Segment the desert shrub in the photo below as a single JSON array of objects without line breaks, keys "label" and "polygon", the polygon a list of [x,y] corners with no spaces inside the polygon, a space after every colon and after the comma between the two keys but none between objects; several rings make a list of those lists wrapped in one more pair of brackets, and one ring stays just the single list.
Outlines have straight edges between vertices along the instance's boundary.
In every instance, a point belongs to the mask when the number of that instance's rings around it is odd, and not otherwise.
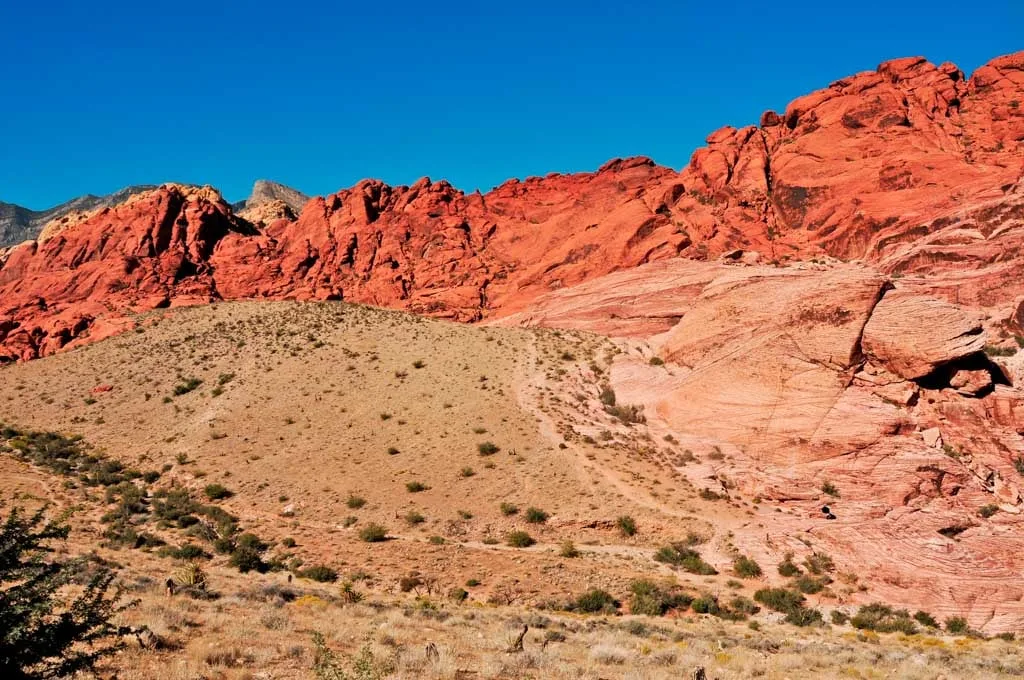
[{"label": "desert shrub", "polygon": [[500,447],[489,441],[478,443],[477,447],[479,455],[484,456],[489,456],[494,454],[500,451]]},{"label": "desert shrub", "polygon": [[637,532],[637,526],[635,521],[631,516],[623,515],[616,519],[616,525],[621,535],[628,537],[634,536]]},{"label": "desert shrub", "polygon": [[405,484],[408,492],[412,493],[416,493],[424,491],[429,489],[430,487],[418,481],[412,481]]},{"label": "desert shrub", "polygon": [[568,603],[565,607],[566,611],[571,611],[585,613],[601,613],[612,614],[616,612],[620,605],[611,594],[606,591],[595,588],[587,591]]},{"label": "desert shrub", "polygon": [[951,617],[946,619],[945,626],[946,631],[952,634],[965,634],[969,632],[968,624],[965,618],[961,617]]},{"label": "desert shrub", "polygon": [[718,493],[706,487],[701,489],[699,493],[699,497],[704,500],[711,501],[716,501],[725,498],[725,495]]},{"label": "desert shrub", "polygon": [[533,523],[537,524],[546,522],[549,517],[548,513],[538,508],[531,506],[525,512],[525,518],[528,523]]},{"label": "desert shrub", "polygon": [[918,629],[914,621],[907,610],[895,610],[890,606],[879,603],[874,603],[861,606],[855,615],[851,618],[850,622],[853,627],[863,630],[870,630],[881,633],[900,632],[910,635],[916,633]]},{"label": "desert shrub", "polygon": [[580,552],[571,540],[566,540],[561,544],[559,553],[562,558],[576,558],[580,556]]},{"label": "desert shrub", "polygon": [[800,569],[793,561],[793,553],[787,553],[782,562],[780,562],[777,569],[779,574],[784,577],[791,577],[796,576],[802,573]]},{"label": "desert shrub", "polygon": [[364,507],[366,503],[365,499],[359,496],[352,494],[350,494],[347,499],[346,502],[347,507],[351,509],[358,509]]},{"label": "desert shrub", "polygon": [[610,415],[625,424],[641,424],[646,422],[646,418],[644,414],[642,405],[615,405],[605,407],[605,411]]},{"label": "desert shrub", "polygon": [[460,470],[460,476],[464,478],[468,478],[473,476],[476,474],[472,467],[466,466]]},{"label": "desert shrub", "polygon": [[[113,620],[131,604],[119,605],[117,593],[112,597],[107,595],[116,574],[107,568],[87,568],[83,560],[63,561],[55,560],[49,542],[67,539],[70,530],[66,525],[50,522],[44,523],[42,510],[30,515],[14,507],[0,526],[0,677],[16,679],[67,677],[91,670],[97,661],[119,651],[124,645],[122,638],[128,629],[114,625]],[[81,574],[89,574],[83,588],[73,598],[62,590]]]},{"label": "desert shrub", "polygon": [[281,540],[281,545],[287,548],[291,548],[296,546],[296,542],[294,538],[290,537],[287,537]]},{"label": "desert shrub", "polygon": [[399,588],[402,593],[408,593],[424,585],[424,582],[418,574],[414,573],[407,576],[401,577],[399,581]]},{"label": "desert shrub", "polygon": [[323,583],[334,582],[338,580],[338,573],[333,569],[325,565],[316,565],[299,570],[297,574],[299,577]]},{"label": "desert shrub", "polygon": [[691,603],[691,609],[696,613],[701,614],[720,615],[721,609],[717,599],[710,595],[705,594],[694,599]]},{"label": "desert shrub", "polygon": [[312,636],[314,651],[313,670],[316,680],[382,680],[390,675],[394,669],[394,664],[389,661],[379,660],[375,657],[369,645],[364,645],[357,656],[348,660],[351,667],[351,672],[346,670],[346,665],[326,646],[326,642],[322,634],[315,631]]},{"label": "desert shrub", "polygon": [[935,629],[939,627],[938,621],[930,614],[924,611],[918,611],[913,616],[914,620],[926,627]]},{"label": "desert shrub", "polygon": [[729,606],[730,610],[745,617],[756,614],[760,611],[760,607],[756,605],[753,601],[748,598],[741,596],[736,596],[730,601]]},{"label": "desert shrub", "polygon": [[219,500],[229,498],[234,495],[233,492],[221,484],[214,483],[207,485],[204,489],[204,495],[211,500]]},{"label": "desert shrub", "polygon": [[640,579],[632,582],[630,589],[632,594],[630,602],[630,612],[637,615],[661,616],[672,610],[684,610],[688,608],[693,600],[692,596],[680,591],[662,588],[650,580]]},{"label": "desert shrub", "polygon": [[535,544],[535,540],[525,531],[511,531],[506,538],[508,546],[519,548],[523,548],[531,546]]},{"label": "desert shrub", "polygon": [[661,547],[654,555],[654,560],[674,566],[679,567],[688,572],[700,575],[714,575],[718,573],[711,565],[705,562],[697,551],[680,543],[676,543]]},{"label": "desert shrub", "polygon": [[740,555],[734,560],[733,567],[734,573],[741,578],[759,578],[763,573],[761,568],[756,561],[744,555]]},{"label": "desert shrub", "polygon": [[469,593],[465,589],[458,587],[454,587],[448,591],[448,598],[454,602],[459,603],[463,602],[468,599]]},{"label": "desert shrub", "polygon": [[801,627],[815,625],[820,623],[824,620],[821,613],[818,609],[800,607],[787,613],[783,620],[787,623]]},{"label": "desert shrub", "polygon": [[204,382],[200,379],[194,377],[185,379],[173,388],[173,394],[176,396],[180,396],[193,391],[199,387]]},{"label": "desert shrub", "polygon": [[415,510],[411,510],[407,512],[404,518],[407,523],[411,526],[415,526],[420,524],[425,521],[425,516]]},{"label": "desert shrub", "polygon": [[826,554],[815,552],[804,559],[804,566],[812,573],[816,575],[821,575],[832,572],[835,569],[833,560]]},{"label": "desert shrub", "polygon": [[616,396],[614,390],[609,386],[604,386],[599,396],[600,401],[607,407],[614,407],[616,404]]},{"label": "desert shrub", "polygon": [[507,516],[516,515],[519,511],[518,507],[513,504],[506,502],[502,502],[499,507],[500,510],[503,515]]},{"label": "desert shrub", "polygon": [[648,363],[653,366],[661,366],[664,364],[664,360],[656,356],[652,356]]},{"label": "desert shrub", "polygon": [[381,525],[374,523],[370,523],[362,528],[359,532],[360,539],[365,542],[381,542],[387,539],[387,529]]},{"label": "desert shrub", "polygon": [[823,483],[821,488],[822,492],[832,497],[839,498],[840,496],[838,489],[832,482],[827,481]]},{"label": "desert shrub", "polygon": [[844,625],[849,622],[849,617],[846,613],[842,611],[837,609],[832,611],[830,615],[830,619],[832,624],[837,625]]},{"label": "desert shrub", "polygon": [[994,504],[987,504],[979,508],[978,515],[985,519],[989,518],[993,516],[997,513],[999,509],[998,505]]},{"label": "desert shrub", "polygon": [[428,542],[433,545],[444,545],[446,541],[444,537],[437,535],[433,535],[428,538]]},{"label": "desert shrub", "polygon": [[199,546],[192,543],[185,543],[178,547],[166,546],[162,547],[158,550],[158,554],[163,557],[169,557],[175,559],[187,560],[206,559],[210,559],[211,555],[204,550]]},{"label": "desert shrub", "polygon": [[804,596],[798,592],[784,588],[764,588],[755,592],[754,597],[755,601],[775,611],[787,613],[796,609],[803,607],[805,600]]},{"label": "desert shrub", "polygon": [[815,594],[821,592],[832,580],[827,577],[815,577],[808,575],[801,575],[793,580],[792,585],[801,592],[807,594]]}]

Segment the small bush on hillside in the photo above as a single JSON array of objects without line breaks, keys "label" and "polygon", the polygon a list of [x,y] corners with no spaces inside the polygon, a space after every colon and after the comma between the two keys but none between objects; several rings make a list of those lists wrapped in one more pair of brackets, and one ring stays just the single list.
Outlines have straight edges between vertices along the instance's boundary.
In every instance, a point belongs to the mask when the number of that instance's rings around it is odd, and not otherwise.
[{"label": "small bush on hillside", "polygon": [[821,488],[822,492],[832,497],[839,498],[840,494],[837,487],[833,483],[826,481]]},{"label": "small bush on hillside", "polygon": [[653,366],[661,366],[664,364],[664,360],[656,356],[652,356],[648,363]]},{"label": "small bush on hillside", "polygon": [[324,565],[315,565],[298,571],[297,574],[299,577],[323,583],[334,582],[338,580],[338,573],[333,569]]},{"label": "small bush on hillside", "polygon": [[416,493],[424,491],[429,489],[430,487],[418,481],[407,482],[405,486],[408,492],[412,493]]},{"label": "small bush on hillside", "polygon": [[477,444],[478,453],[482,456],[489,456],[495,454],[500,451],[500,447],[488,441]]},{"label": "small bush on hillside", "polygon": [[951,617],[946,619],[945,626],[946,631],[952,634],[965,634],[969,632],[968,624],[965,618],[961,617]]},{"label": "small bush on hillside", "polygon": [[220,500],[232,497],[234,493],[224,486],[220,484],[215,483],[207,485],[204,489],[204,495],[211,500]]},{"label": "small bush on hillside", "polygon": [[204,382],[200,379],[192,377],[184,380],[173,388],[173,394],[176,396],[180,396],[193,391],[199,387]]},{"label": "small bush on hillside", "polygon": [[513,504],[506,502],[502,502],[499,507],[502,514],[506,516],[511,516],[517,514],[519,511],[518,507]]},{"label": "small bush on hillside", "polygon": [[733,565],[734,573],[741,578],[759,578],[763,573],[761,568],[755,560],[743,555],[739,555],[734,561]]},{"label": "small bush on hillside", "polygon": [[415,526],[420,524],[425,521],[425,517],[420,513],[414,510],[410,510],[405,516],[405,521],[411,526]]},{"label": "small bush on hillside", "polygon": [[656,561],[679,567],[690,573],[701,575],[714,575],[718,573],[711,565],[705,562],[697,551],[680,543],[676,543],[661,547],[653,556]]},{"label": "small bush on hillside", "polygon": [[632,595],[630,602],[630,612],[634,614],[653,616],[662,616],[671,610],[686,610],[693,600],[692,596],[679,591],[662,588],[650,580],[641,579],[632,582],[630,587]]},{"label": "small bush on hillside", "polygon": [[819,610],[805,607],[800,607],[787,613],[783,620],[787,623],[801,627],[815,625],[823,622],[822,614]]},{"label": "small bush on hillside", "polygon": [[525,518],[528,523],[533,523],[537,524],[546,522],[549,517],[548,513],[538,508],[531,506],[525,511]]},{"label": "small bush on hillside", "polygon": [[804,566],[812,573],[816,575],[822,575],[834,571],[835,566],[833,561],[827,554],[815,552],[804,559]]},{"label": "small bush on hillside", "polygon": [[917,611],[913,617],[917,622],[926,627],[935,629],[939,627],[938,621],[928,613],[924,611]]},{"label": "small bush on hillside", "polygon": [[581,553],[576,547],[574,543],[570,540],[566,540],[561,545],[559,555],[564,558],[570,558],[570,559],[579,557]]},{"label": "small bush on hillside", "polygon": [[607,407],[614,407],[616,403],[616,397],[615,393],[610,386],[605,386],[602,390],[599,397],[601,402]]},{"label": "small bush on hillside", "polygon": [[800,569],[793,561],[793,553],[787,553],[782,562],[780,562],[777,569],[779,574],[784,577],[791,577],[796,576],[802,573]]},{"label": "small bush on hillside", "polygon": [[784,613],[787,613],[803,606],[805,601],[804,596],[798,592],[784,588],[764,588],[755,592],[754,596],[754,600],[772,610]]},{"label": "small bush on hillside", "polygon": [[849,622],[849,617],[846,613],[842,611],[837,609],[832,611],[830,615],[830,620],[833,625],[844,625]]},{"label": "small bush on hillside", "polygon": [[507,539],[507,544],[512,547],[521,548],[529,547],[535,544],[535,540],[526,532],[522,531],[513,531],[508,534]]},{"label": "small bush on hillside", "polygon": [[889,606],[878,603],[861,606],[858,611],[850,620],[851,625],[857,629],[870,630],[881,633],[900,632],[910,635],[917,633],[918,629],[914,621],[907,610],[896,610]]},{"label": "small bush on hillside", "polygon": [[616,613],[620,605],[611,594],[606,591],[594,588],[582,594],[566,605],[565,610],[584,613],[599,613],[612,614]]},{"label": "small bush on hillside", "polygon": [[996,514],[999,509],[998,505],[994,504],[987,504],[979,508],[978,515],[985,519],[990,518]]},{"label": "small bush on hillside", "polygon": [[352,494],[347,498],[346,503],[347,507],[351,509],[360,509],[366,505],[366,500],[359,496]]},{"label": "small bush on hillside", "polygon": [[616,525],[620,533],[621,534],[626,537],[633,537],[637,532],[637,526],[635,521],[631,516],[623,515],[616,520]]},{"label": "small bush on hillside", "polygon": [[641,424],[646,422],[646,418],[643,412],[643,406],[639,405],[616,405],[614,406],[606,406],[605,411],[610,415],[625,424]]},{"label": "small bush on hillside", "polygon": [[370,523],[362,528],[359,532],[360,539],[365,542],[381,542],[387,539],[387,528],[375,523]]},{"label": "small bush on hillside", "polygon": [[815,594],[821,592],[832,580],[828,577],[815,577],[808,575],[800,575],[793,580],[792,585],[801,592],[807,594]]},{"label": "small bush on hillside", "polygon": [[166,546],[160,548],[157,554],[163,557],[169,557],[173,559],[187,560],[206,559],[213,557],[199,546],[192,543],[183,543],[180,547]]}]

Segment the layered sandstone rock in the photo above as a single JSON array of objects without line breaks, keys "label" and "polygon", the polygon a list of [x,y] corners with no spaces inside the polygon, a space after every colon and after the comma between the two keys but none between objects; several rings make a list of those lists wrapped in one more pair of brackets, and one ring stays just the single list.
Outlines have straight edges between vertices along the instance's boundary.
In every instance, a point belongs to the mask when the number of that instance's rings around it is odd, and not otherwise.
[{"label": "layered sandstone rock", "polygon": [[[442,181],[394,187],[372,180],[306,203],[297,218],[295,195],[257,191],[249,226],[218,198],[203,198],[165,187],[142,195],[128,207],[75,216],[49,231],[43,243],[20,245],[0,267],[0,327],[13,328],[0,337],[0,360],[34,357],[85,335],[98,316],[115,319],[148,306],[247,297],[354,300],[468,321],[517,313],[540,295],[642,264],[679,257],[710,262],[723,253],[758,252],[768,261],[863,259],[883,272],[903,275],[907,287],[975,306],[1003,305],[1021,296],[1024,235],[1024,52],[992,60],[968,80],[952,65],[935,66],[919,58],[895,60],[793,101],[782,114],[767,112],[758,126],[717,130],[680,173],[641,158],[614,160],[593,173],[512,180],[484,194],[467,194]],[[160,224],[168,191],[185,197],[182,210],[231,227],[206,230],[199,250],[126,246],[149,243],[154,224]],[[75,305],[79,321],[70,325],[62,317]]]}]

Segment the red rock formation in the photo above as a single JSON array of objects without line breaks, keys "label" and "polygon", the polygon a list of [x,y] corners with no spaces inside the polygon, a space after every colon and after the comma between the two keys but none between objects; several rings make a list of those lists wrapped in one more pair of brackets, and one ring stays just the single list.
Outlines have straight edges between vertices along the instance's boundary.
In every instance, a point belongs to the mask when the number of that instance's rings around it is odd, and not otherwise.
[{"label": "red rock formation", "polygon": [[1007,302],[1020,295],[1024,239],[1024,52],[995,59],[968,79],[953,65],[934,66],[919,58],[897,59],[793,101],[782,114],[766,112],[760,126],[716,131],[680,173],[641,158],[611,161],[594,173],[511,180],[485,194],[465,194],[443,181],[393,187],[373,180],[308,203],[296,220],[276,220],[258,230],[236,216],[214,191],[169,186],[141,195],[126,204],[73,220],[39,243],[16,247],[0,264],[0,360],[31,358],[121,326],[128,310],[236,298],[343,298],[469,321],[517,312],[541,294],[651,261],[677,257],[707,259],[735,249],[757,250],[776,260],[824,257],[871,260],[882,272],[926,277],[929,290],[976,306]]}]

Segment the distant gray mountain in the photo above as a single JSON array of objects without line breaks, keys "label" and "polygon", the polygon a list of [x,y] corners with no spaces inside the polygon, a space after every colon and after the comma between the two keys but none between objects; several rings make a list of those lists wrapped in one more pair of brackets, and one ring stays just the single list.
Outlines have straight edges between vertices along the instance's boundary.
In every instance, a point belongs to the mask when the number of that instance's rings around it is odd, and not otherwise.
[{"label": "distant gray mountain", "polygon": [[155,185],[139,185],[127,187],[111,194],[104,196],[87,195],[81,196],[49,209],[41,211],[35,211],[12,204],[0,202],[0,248],[15,245],[27,240],[35,239],[48,222],[74,211],[83,211],[112,206],[122,202],[134,195],[155,188]]},{"label": "distant gray mountain", "polygon": [[251,195],[246,199],[232,205],[233,211],[240,216],[255,223],[272,221],[273,219],[286,218],[292,219],[300,213],[302,208],[309,199],[307,195],[287,186],[267,180],[256,180]]}]

